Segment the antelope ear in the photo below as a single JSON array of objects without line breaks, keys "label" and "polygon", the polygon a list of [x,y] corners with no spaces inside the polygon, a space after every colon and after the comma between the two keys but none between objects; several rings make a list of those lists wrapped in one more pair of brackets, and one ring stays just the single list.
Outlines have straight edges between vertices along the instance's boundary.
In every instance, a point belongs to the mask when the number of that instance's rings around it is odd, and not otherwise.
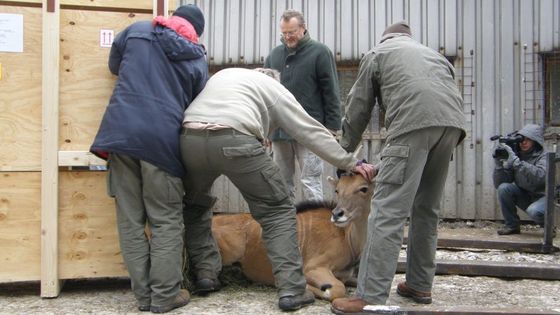
[{"label": "antelope ear", "polygon": [[339,181],[331,176],[329,176],[328,175],[327,180],[333,187],[337,187],[336,186],[338,182]]}]

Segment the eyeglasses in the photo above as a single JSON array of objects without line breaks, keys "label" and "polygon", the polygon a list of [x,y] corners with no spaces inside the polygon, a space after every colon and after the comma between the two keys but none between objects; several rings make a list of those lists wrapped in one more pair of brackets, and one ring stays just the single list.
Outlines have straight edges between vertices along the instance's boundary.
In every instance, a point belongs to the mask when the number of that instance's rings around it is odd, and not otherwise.
[{"label": "eyeglasses", "polygon": [[299,31],[300,31],[300,27],[299,27],[295,30],[294,30],[287,32],[283,32],[282,31],[281,36],[285,38],[292,37],[296,36]]}]

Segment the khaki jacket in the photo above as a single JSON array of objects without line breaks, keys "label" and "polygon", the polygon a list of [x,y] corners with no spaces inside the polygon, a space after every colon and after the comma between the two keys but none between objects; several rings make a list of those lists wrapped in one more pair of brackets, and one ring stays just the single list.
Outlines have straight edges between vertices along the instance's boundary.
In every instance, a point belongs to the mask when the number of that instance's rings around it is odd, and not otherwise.
[{"label": "khaki jacket", "polygon": [[376,102],[385,114],[385,126],[387,130],[388,140],[412,131],[429,127],[455,127],[463,130],[462,140],[465,134],[464,125],[463,102],[459,91],[454,80],[454,69],[444,56],[407,36],[399,34],[386,40],[367,53],[361,61],[357,80],[353,86],[348,96],[345,116],[342,123],[343,134],[340,144],[350,152],[354,151],[361,140],[361,136],[371,119],[371,113]]}]

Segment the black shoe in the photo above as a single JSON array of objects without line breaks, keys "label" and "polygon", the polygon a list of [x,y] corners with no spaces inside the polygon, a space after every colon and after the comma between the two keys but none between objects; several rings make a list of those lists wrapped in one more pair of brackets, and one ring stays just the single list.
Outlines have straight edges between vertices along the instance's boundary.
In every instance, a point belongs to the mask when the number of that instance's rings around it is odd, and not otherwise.
[{"label": "black shoe", "polygon": [[292,311],[297,310],[303,307],[314,303],[315,299],[313,293],[307,290],[303,294],[299,295],[291,296],[285,296],[280,298],[278,303],[279,307],[282,311]]},{"label": "black shoe", "polygon": [[497,234],[500,235],[507,235],[516,234],[520,234],[520,227],[513,228],[505,227],[497,231]]},{"label": "black shoe", "polygon": [[206,278],[202,278],[198,280],[197,280],[195,284],[195,288],[193,292],[193,294],[202,295],[206,295],[206,294],[220,290],[221,286],[219,280],[215,279]]},{"label": "black shoe", "polygon": [[150,307],[152,307],[148,304],[146,305],[140,305],[138,306],[138,310],[142,312],[146,312],[150,311]]},{"label": "black shoe", "polygon": [[175,298],[170,304],[161,306],[151,306],[149,310],[153,313],[165,313],[177,308],[179,308],[186,305],[190,302],[190,295],[188,291],[183,289],[181,289],[178,294]]}]

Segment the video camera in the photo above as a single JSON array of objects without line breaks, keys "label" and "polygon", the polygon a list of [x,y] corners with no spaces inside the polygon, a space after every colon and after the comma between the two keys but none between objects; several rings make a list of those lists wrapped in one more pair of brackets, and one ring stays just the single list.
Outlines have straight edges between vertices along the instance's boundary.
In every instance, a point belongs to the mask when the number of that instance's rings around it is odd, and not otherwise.
[{"label": "video camera", "polygon": [[[519,150],[519,144],[523,141],[524,137],[515,131],[505,136],[499,135],[492,136],[490,139],[492,141],[498,140],[499,143],[503,143],[507,145],[512,148],[515,153],[517,154]],[[498,159],[508,159],[508,154],[506,150],[502,148],[497,148],[493,153],[493,158]]]}]

